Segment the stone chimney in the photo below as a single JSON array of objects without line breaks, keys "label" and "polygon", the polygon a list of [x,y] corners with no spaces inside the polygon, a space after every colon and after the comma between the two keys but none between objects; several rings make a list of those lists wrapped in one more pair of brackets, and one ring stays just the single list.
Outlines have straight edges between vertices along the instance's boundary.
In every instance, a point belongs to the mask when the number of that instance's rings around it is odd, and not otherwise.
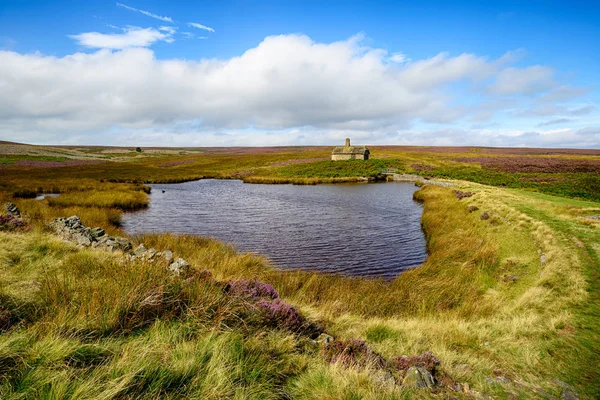
[{"label": "stone chimney", "polygon": [[350,138],[346,138],[345,147],[350,147]]}]

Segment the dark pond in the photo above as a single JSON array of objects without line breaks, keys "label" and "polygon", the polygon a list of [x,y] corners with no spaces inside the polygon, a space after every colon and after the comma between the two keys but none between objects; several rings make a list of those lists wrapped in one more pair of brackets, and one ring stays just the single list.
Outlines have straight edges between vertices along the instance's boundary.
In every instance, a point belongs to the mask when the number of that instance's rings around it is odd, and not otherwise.
[{"label": "dark pond", "polygon": [[130,233],[153,232],[187,233],[209,236],[232,243],[242,252],[254,251],[266,255],[278,268],[311,269],[357,276],[376,276],[391,279],[404,270],[421,264],[426,257],[425,240],[419,224],[423,206],[411,200],[413,193],[417,188],[411,183],[395,183],[309,186],[246,184],[236,180],[202,180],[178,184],[153,184],[149,209],[124,215],[124,229]]}]

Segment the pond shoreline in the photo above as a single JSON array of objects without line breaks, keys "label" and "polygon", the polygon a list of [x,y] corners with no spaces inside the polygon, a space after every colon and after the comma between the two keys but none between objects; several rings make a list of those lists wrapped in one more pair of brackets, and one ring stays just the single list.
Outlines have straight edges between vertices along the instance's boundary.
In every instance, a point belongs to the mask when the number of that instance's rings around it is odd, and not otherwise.
[{"label": "pond shoreline", "polygon": [[153,184],[150,206],[145,210],[124,214],[123,228],[128,234],[159,233],[191,234],[210,237],[232,244],[242,252],[262,253],[281,269],[298,269],[340,273],[349,276],[377,276],[392,279],[404,270],[421,265],[427,256],[424,233],[421,228],[422,205],[413,199],[413,192],[419,188],[398,181],[396,185],[322,185],[312,188],[290,185],[275,188],[271,185],[244,185],[243,181],[205,180],[179,184]]}]

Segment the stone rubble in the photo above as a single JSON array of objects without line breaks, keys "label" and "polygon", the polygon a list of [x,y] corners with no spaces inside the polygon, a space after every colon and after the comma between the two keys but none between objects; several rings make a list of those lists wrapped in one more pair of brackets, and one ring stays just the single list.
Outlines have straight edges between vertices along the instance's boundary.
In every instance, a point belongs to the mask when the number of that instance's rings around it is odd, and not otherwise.
[{"label": "stone rubble", "polygon": [[72,216],[67,218],[57,218],[48,225],[56,234],[65,240],[72,242],[83,247],[90,247],[102,249],[113,252],[120,251],[126,254],[126,259],[130,261],[139,260],[148,262],[152,262],[157,259],[161,259],[168,265],[167,269],[177,276],[185,275],[189,272],[190,264],[185,260],[179,257],[175,262],[173,253],[168,250],[162,252],[158,252],[153,248],[147,249],[144,244],[140,244],[136,248],[132,250],[132,243],[125,238],[107,235],[103,229],[98,227],[94,228],[87,227],[83,224],[78,216]]},{"label": "stone rubble", "polygon": [[7,214],[11,215],[15,217],[21,217],[21,214],[19,208],[13,203],[7,202],[9,203],[5,203],[4,208],[7,213]]},{"label": "stone rubble", "polygon": [[407,371],[402,383],[402,386],[410,388],[419,389],[433,389],[435,385],[434,379],[432,375],[426,368],[418,366],[412,366]]}]

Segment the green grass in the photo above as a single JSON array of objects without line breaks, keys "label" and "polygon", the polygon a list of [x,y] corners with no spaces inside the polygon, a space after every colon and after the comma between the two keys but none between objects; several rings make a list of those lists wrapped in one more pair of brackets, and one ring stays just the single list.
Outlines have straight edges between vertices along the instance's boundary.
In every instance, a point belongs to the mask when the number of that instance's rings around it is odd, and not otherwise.
[{"label": "green grass", "polygon": [[44,156],[22,155],[4,155],[0,157],[0,164],[13,164],[19,160],[42,161],[46,161],[63,162],[69,159],[67,157],[53,156]]},{"label": "green grass", "polygon": [[[506,174],[452,161],[461,154],[416,152],[405,149],[373,149],[373,160],[340,162],[318,161],[276,166],[297,160],[328,157],[327,149],[284,149],[280,151],[239,154],[200,153],[177,156],[160,154],[149,157],[116,156],[121,161],[75,167],[27,169],[6,165],[0,184],[0,202],[15,201],[27,219],[30,231],[0,232],[0,307],[10,312],[10,329],[0,333],[0,397],[10,399],[49,398],[134,399],[226,398],[365,399],[430,397],[430,393],[380,385],[373,369],[329,364],[321,358],[319,346],[305,336],[259,323],[246,301],[228,295],[223,287],[229,279],[258,279],[273,285],[284,300],[299,308],[303,315],[325,327],[327,333],[342,339],[361,338],[387,359],[400,355],[415,355],[431,350],[441,359],[441,369],[453,379],[501,399],[514,392],[520,398],[539,398],[538,388],[560,398],[558,379],[573,385],[581,398],[600,398],[600,369],[597,351],[600,341],[600,245],[600,224],[584,217],[599,214],[598,177],[593,174]],[[187,235],[151,234],[133,238],[159,250],[169,250],[191,262],[193,270],[211,270],[215,280],[171,278],[160,263],[122,263],[118,255],[76,247],[55,238],[44,226],[54,218],[78,214],[87,226],[102,226],[111,234],[124,235],[119,226],[123,210],[144,207],[148,201],[143,182],[178,182],[205,177],[241,178],[248,182],[313,184],[356,181],[376,177],[383,167],[413,173],[413,164],[434,168],[420,174],[464,180],[455,189],[473,192],[473,196],[458,201],[450,189],[427,186],[415,195],[424,202],[423,226],[430,255],[422,266],[406,272],[391,282],[276,269],[262,256],[237,253],[232,247],[210,239]],[[40,201],[12,197],[18,191],[62,193],[59,197]],[[506,384],[489,383],[497,371],[509,380]],[[446,390],[437,397],[464,395]],[[489,221],[478,218],[484,210],[491,214]],[[475,205],[480,209],[469,214],[468,205]]]},{"label": "green grass", "polygon": [[[273,284],[284,299],[299,307],[304,314],[325,326],[328,333],[341,338],[362,337],[386,358],[432,350],[442,361],[442,369],[455,380],[466,382],[478,390],[503,398],[505,389],[533,398],[537,387],[560,396],[555,377],[572,384],[583,397],[594,398],[599,394],[597,354],[598,322],[594,291],[599,280],[588,273],[598,268],[597,250],[590,247],[590,260],[579,265],[572,241],[562,239],[576,229],[582,242],[592,247],[599,234],[573,216],[574,208],[596,204],[550,198],[539,199],[540,194],[465,185],[475,196],[458,201],[450,190],[428,186],[416,194],[424,203],[423,222],[430,254],[423,266],[404,273],[392,282],[274,269],[261,257],[236,253],[231,247],[210,239],[182,235],[146,235],[136,238],[159,250],[170,249],[199,269],[210,269],[217,281],[172,279],[160,263],[122,263],[117,255],[74,247],[40,230],[27,233],[0,233],[0,287],[2,307],[14,313],[19,323],[0,336],[0,357],[5,368],[0,388],[6,398],[77,398],[85,393],[88,398],[343,398],[388,398],[423,397],[426,393],[378,385],[373,370],[328,365],[319,355],[319,347],[306,338],[277,328],[265,328],[252,318],[243,299],[232,297],[222,290],[225,281],[252,277]],[[466,208],[471,203],[504,217],[483,222]],[[496,369],[520,384],[490,385],[485,379],[493,376]],[[549,257],[546,266],[539,265],[538,247]],[[520,279],[515,283],[504,281],[503,276],[517,273]],[[471,373],[460,369],[468,363]]]},{"label": "green grass", "polygon": [[381,175],[381,170],[385,168],[403,168],[402,163],[398,160],[382,160],[373,159],[365,161],[359,160],[333,161],[327,160],[308,163],[303,163],[281,167],[275,170],[275,175],[280,177],[331,178],[360,177],[375,177]]},{"label": "green grass", "polygon": [[[417,172],[421,175],[441,178],[465,180],[487,185],[531,190],[553,195],[595,201],[600,201],[600,174],[594,173],[514,173],[500,172],[476,166],[443,166],[430,171]],[[539,182],[531,181],[532,178],[544,180],[545,177],[548,181]]]}]

